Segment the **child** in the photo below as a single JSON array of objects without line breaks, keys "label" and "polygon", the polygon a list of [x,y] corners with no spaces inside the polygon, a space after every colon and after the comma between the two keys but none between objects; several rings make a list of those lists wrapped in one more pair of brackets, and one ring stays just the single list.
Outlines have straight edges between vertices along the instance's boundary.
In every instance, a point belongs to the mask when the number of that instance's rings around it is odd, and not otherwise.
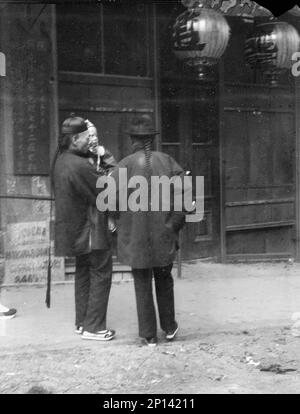
[{"label": "child", "polygon": [[[111,172],[116,165],[116,162],[112,154],[103,147],[105,146],[100,145],[99,142],[97,130],[94,124],[88,120],[85,120],[86,123],[89,130],[89,136],[90,140],[89,147],[91,154],[90,162],[96,167],[97,171],[107,175]],[[112,217],[108,217],[108,227],[111,232],[116,232],[116,225]]]}]

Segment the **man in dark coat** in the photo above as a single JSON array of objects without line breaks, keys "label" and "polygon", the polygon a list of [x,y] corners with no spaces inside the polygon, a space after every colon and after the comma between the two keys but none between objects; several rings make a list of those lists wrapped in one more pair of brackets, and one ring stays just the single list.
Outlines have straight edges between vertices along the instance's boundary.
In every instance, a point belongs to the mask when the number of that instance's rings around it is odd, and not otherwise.
[{"label": "man in dark coat", "polygon": [[[155,176],[160,177],[165,176],[170,178],[176,176],[181,177],[185,174],[183,170],[172,157],[162,152],[152,151],[153,141],[157,133],[154,129],[151,117],[145,114],[134,118],[129,132],[132,141],[133,153],[119,162],[117,167],[113,172],[111,176],[115,179],[117,191],[117,199],[119,203],[118,242],[118,257],[121,262],[131,266],[134,279],[139,327],[139,334],[145,344],[156,347],[157,341],[157,327],[155,310],[152,291],[152,279],[154,275],[158,308],[161,327],[166,334],[166,340],[172,340],[178,331],[178,325],[175,319],[173,279],[171,274],[173,263],[178,247],[178,233],[185,220],[185,215],[181,212],[176,212],[171,207],[169,211],[152,211],[149,193],[147,211],[124,211],[120,211],[120,201],[122,188],[120,175],[126,171],[128,183],[132,177],[145,177],[151,190],[151,177]],[[130,198],[130,190],[127,197]]]},{"label": "man in dark coat", "polygon": [[95,215],[96,198],[99,191],[95,186],[99,175],[90,159],[89,146],[89,132],[86,121],[82,118],[73,116],[63,122],[59,146],[59,153],[55,163],[53,175],[55,202],[55,252],[57,256],[75,256],[76,261],[75,278],[75,294],[76,332],[81,334],[82,339],[87,339],[107,341],[114,338],[115,332],[106,328],[106,316],[112,278],[112,259],[106,215],[99,212]]}]

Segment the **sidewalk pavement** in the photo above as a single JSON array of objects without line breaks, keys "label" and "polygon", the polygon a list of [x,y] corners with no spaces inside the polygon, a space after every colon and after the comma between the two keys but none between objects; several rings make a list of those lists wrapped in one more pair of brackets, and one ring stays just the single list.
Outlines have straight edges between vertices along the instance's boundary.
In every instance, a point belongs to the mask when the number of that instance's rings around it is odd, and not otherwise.
[{"label": "sidewalk pavement", "polygon": [[[291,326],[291,317],[294,312],[300,312],[300,264],[277,263],[224,265],[214,263],[198,262],[193,264],[185,264],[183,268],[182,279],[177,279],[174,271],[175,287],[176,313],[180,328],[178,339],[192,341],[206,334],[220,332],[230,332],[255,328]],[[75,345],[86,347],[91,341],[83,341],[74,332],[74,287],[72,283],[62,285],[54,285],[52,289],[52,304],[50,310],[45,307],[45,287],[25,286],[1,289],[1,302],[7,306],[18,308],[18,316],[14,319],[0,322],[0,350],[7,352],[16,352],[26,346],[38,349],[48,347],[63,348]],[[132,280],[127,282],[113,283],[108,312],[108,328],[116,329],[117,335],[113,345],[128,345],[136,343],[138,335],[134,290]]]}]

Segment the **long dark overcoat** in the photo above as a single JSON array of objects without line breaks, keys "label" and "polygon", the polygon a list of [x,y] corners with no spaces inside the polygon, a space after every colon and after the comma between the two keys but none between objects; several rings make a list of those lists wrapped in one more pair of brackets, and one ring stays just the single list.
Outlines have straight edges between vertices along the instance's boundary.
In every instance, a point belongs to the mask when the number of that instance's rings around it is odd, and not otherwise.
[{"label": "long dark overcoat", "polygon": [[88,253],[92,250],[103,249],[108,249],[110,246],[110,237],[108,232],[107,219],[107,214],[96,211],[96,198],[99,191],[96,187],[96,183],[99,175],[89,159],[71,151],[66,151],[59,155],[55,165],[53,177],[54,181],[55,209],[55,254],[58,256],[78,256]]},{"label": "long dark overcoat", "polygon": [[[184,223],[185,214],[181,213],[167,212],[160,211],[156,212],[133,211],[129,211],[119,212],[118,231],[118,258],[120,262],[129,265],[133,268],[140,269],[165,266],[171,264],[175,257],[178,246],[178,232]],[[120,201],[122,186],[119,180],[119,175],[122,169],[126,169],[127,173],[128,181],[135,176],[147,176],[145,167],[146,163],[145,154],[143,150],[138,150],[121,161],[111,175],[115,178],[118,193],[117,200]],[[154,176],[164,176],[171,177],[184,175],[184,171],[176,162],[173,158],[164,153],[153,151],[151,159],[151,174]],[[130,197],[130,188],[127,195]]]}]

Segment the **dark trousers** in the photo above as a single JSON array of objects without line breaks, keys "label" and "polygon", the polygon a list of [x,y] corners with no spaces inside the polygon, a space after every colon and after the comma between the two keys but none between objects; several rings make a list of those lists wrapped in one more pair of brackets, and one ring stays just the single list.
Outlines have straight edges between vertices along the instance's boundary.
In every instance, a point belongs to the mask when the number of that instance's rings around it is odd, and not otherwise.
[{"label": "dark trousers", "polygon": [[134,279],[139,329],[139,335],[144,338],[149,338],[157,336],[157,329],[155,308],[152,289],[152,280],[154,275],[157,305],[158,309],[161,328],[166,332],[173,331],[176,327],[174,304],[174,283],[171,271],[173,266],[172,264],[168,266],[150,269],[132,269]]},{"label": "dark trousers", "polygon": [[83,326],[84,330],[95,333],[95,332],[106,329],[106,318],[108,303],[112,280],[112,258],[110,250],[95,250],[90,253],[76,257],[75,284],[75,300],[76,326]]}]

